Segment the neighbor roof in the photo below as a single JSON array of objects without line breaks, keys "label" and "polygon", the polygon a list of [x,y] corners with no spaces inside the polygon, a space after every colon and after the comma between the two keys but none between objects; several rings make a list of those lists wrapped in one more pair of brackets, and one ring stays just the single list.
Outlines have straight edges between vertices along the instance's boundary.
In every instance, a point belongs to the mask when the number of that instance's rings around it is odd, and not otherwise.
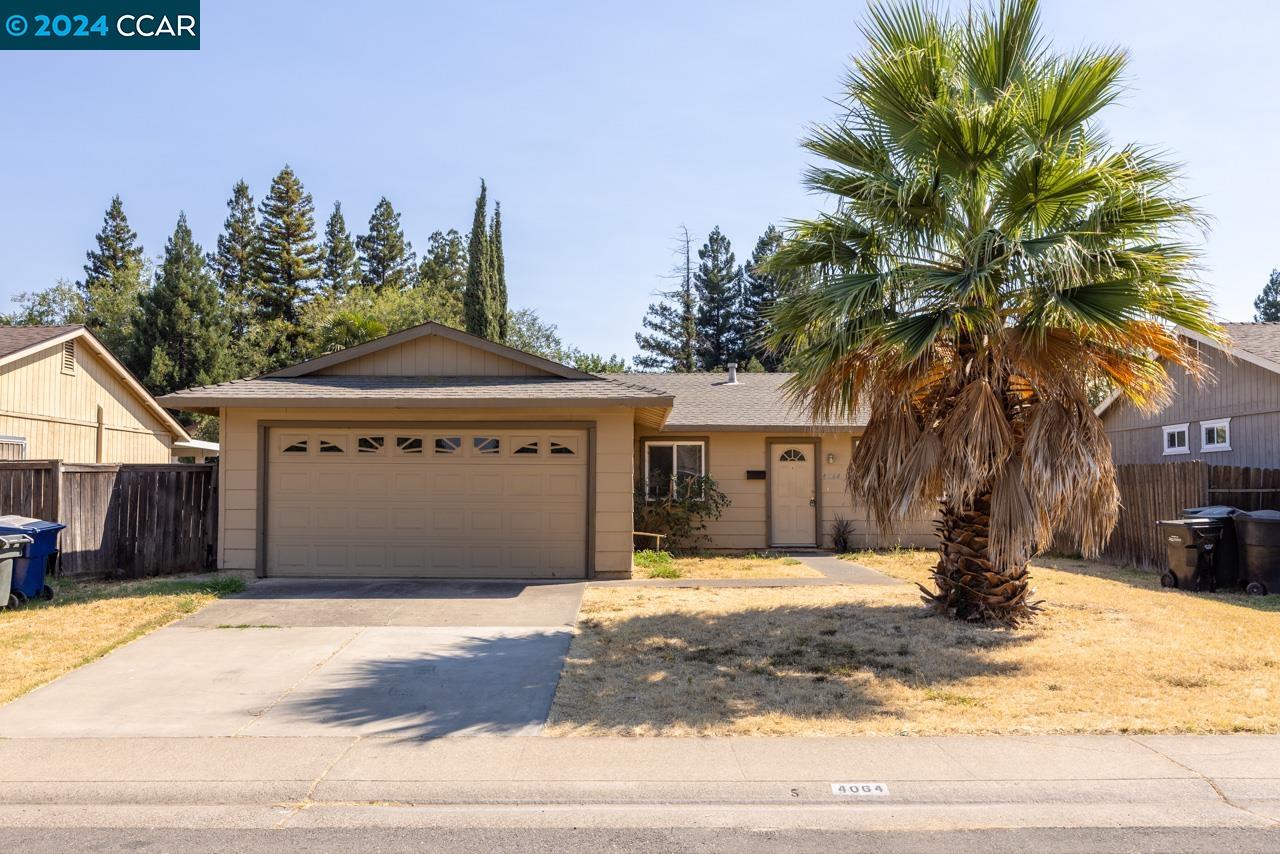
[{"label": "neighbor roof", "polygon": [[604,376],[652,386],[674,395],[674,406],[665,423],[664,432],[703,430],[732,431],[833,429],[845,430],[866,424],[865,413],[852,420],[813,422],[806,412],[791,405],[783,385],[795,374],[789,373],[737,373],[737,384],[729,384],[727,372],[698,373],[642,373],[608,374]]},{"label": "neighbor roof", "polygon": [[18,354],[83,329],[82,325],[55,325],[51,326],[0,326],[0,359],[5,359],[12,355]]},{"label": "neighbor roof", "polygon": [[222,406],[274,406],[337,407],[370,404],[392,407],[462,407],[484,405],[566,405],[617,402],[638,406],[671,406],[670,394],[636,383],[588,375],[590,379],[567,379],[560,377],[455,376],[451,377],[325,376],[286,377],[268,376],[178,391],[160,398],[164,406],[191,411],[214,412]]},{"label": "neighbor roof", "polygon": [[157,401],[151,394],[115,356],[83,325],[55,325],[51,326],[18,326],[0,327],[0,366],[15,361],[32,352],[72,340],[82,340],[114,371],[118,378],[135,396],[170,432],[178,440],[190,440],[186,430]]}]

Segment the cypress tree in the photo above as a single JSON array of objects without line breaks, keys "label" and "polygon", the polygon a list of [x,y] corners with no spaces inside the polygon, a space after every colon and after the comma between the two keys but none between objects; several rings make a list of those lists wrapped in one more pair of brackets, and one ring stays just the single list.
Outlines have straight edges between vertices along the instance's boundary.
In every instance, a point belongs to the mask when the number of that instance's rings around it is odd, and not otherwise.
[{"label": "cypress tree", "polygon": [[410,243],[406,241],[400,223],[400,216],[385,196],[379,200],[370,218],[368,233],[358,237],[356,242],[360,255],[362,284],[378,288],[390,288],[401,290],[413,284],[413,278],[416,271],[416,259]]},{"label": "cypress tree", "polygon": [[683,256],[673,272],[680,284],[675,288],[661,293],[661,301],[649,305],[647,313],[641,323],[650,334],[636,333],[636,343],[645,354],[634,359],[637,367],[646,370],[661,370],[679,372],[691,372],[698,369],[698,352],[697,321],[698,307],[692,262],[692,238],[683,227],[677,251]]},{"label": "cypress tree", "polygon": [[505,343],[507,339],[509,318],[507,286],[505,276],[505,264],[502,240],[500,202],[495,201],[494,213],[489,238],[489,246],[491,254],[490,273],[491,278],[490,293],[490,303],[498,322],[498,336],[497,341]]},{"label": "cypress tree", "polygon": [[145,381],[152,393],[161,394],[178,389],[217,382],[224,378],[226,348],[228,339],[225,319],[219,307],[219,286],[207,269],[201,248],[195,241],[184,214],[180,214],[174,232],[167,242],[162,262],[152,289],[142,296],[137,336],[140,352],[147,354]]},{"label": "cypress tree", "polygon": [[356,246],[346,225],[340,202],[335,201],[332,213],[326,222],[324,248],[324,264],[321,278],[326,292],[330,295],[340,297],[360,282],[361,271]]},{"label": "cypress tree", "polygon": [[492,304],[490,263],[491,259],[486,228],[487,188],[482,179],[480,193],[476,201],[471,232],[469,238],[467,278],[463,296],[463,314],[467,332],[491,340],[497,339],[500,329]]},{"label": "cypress tree", "polygon": [[1254,321],[1259,322],[1280,322],[1280,271],[1273,270],[1267,284],[1254,302],[1255,312]]},{"label": "cypress tree", "polygon": [[271,327],[269,335],[273,338],[268,344],[268,364],[286,364],[297,359],[301,352],[299,318],[301,306],[322,271],[322,251],[316,242],[313,201],[291,168],[287,164],[273,180],[268,194],[261,204],[259,282],[255,302],[257,316]]},{"label": "cypress tree", "polygon": [[760,364],[762,370],[776,371],[781,369],[782,355],[768,352],[763,345],[762,337],[768,322],[766,314],[782,294],[793,275],[785,281],[779,274],[770,271],[767,266],[768,261],[782,245],[784,235],[771,223],[757,242],[750,259],[744,268],[742,315],[747,355]]},{"label": "cypress tree", "polygon": [[241,179],[234,185],[232,194],[227,203],[228,215],[224,221],[223,232],[217,239],[215,252],[208,254],[207,264],[218,285],[233,340],[239,341],[246,335],[252,315],[250,301],[256,289],[256,277],[260,244],[255,203],[247,183]]},{"label": "cypress tree", "polygon": [[707,242],[698,252],[700,263],[693,277],[698,299],[697,323],[699,347],[699,360],[703,370],[723,370],[729,362],[745,362],[744,330],[741,312],[742,298],[742,269],[738,267],[728,239],[716,226],[708,236]]},{"label": "cypress tree", "polygon": [[129,368],[136,372],[139,365],[134,360],[133,330],[137,319],[139,295],[144,291],[148,267],[143,249],[137,242],[137,234],[128,223],[120,197],[115,195],[104,215],[103,227],[95,237],[96,248],[86,252],[85,277],[78,285],[81,304],[75,314],[113,353],[118,354]]}]

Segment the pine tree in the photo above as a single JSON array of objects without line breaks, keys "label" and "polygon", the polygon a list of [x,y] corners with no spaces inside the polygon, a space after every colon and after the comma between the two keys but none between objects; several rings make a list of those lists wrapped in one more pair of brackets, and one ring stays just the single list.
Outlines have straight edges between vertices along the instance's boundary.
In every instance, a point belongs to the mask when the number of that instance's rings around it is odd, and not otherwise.
[{"label": "pine tree", "polygon": [[234,342],[242,340],[246,334],[252,317],[251,300],[256,288],[260,243],[254,199],[246,182],[240,180],[234,185],[232,194],[227,203],[228,214],[224,222],[223,232],[217,239],[215,252],[209,254],[206,262],[220,289],[223,306],[229,322],[230,334]]},{"label": "pine tree", "polygon": [[679,283],[676,288],[661,293],[661,302],[650,304],[642,324],[650,333],[636,333],[637,346],[646,354],[635,359],[636,366],[644,370],[660,370],[678,372],[691,372],[698,369],[698,350],[697,323],[698,306],[692,262],[692,240],[687,229],[682,228],[677,251],[682,258],[672,273]]},{"label": "pine tree", "polygon": [[498,342],[506,342],[508,335],[508,298],[505,274],[505,264],[502,240],[500,202],[495,201],[494,213],[489,234],[489,247],[491,255],[489,272],[491,277],[490,288],[490,304],[498,319]]},{"label": "pine tree", "polygon": [[201,247],[195,242],[184,213],[180,214],[174,231],[166,245],[163,259],[152,289],[142,296],[137,338],[140,354],[145,354],[145,383],[154,394],[162,394],[178,389],[221,381],[224,377],[228,332],[224,315],[219,309],[219,285],[207,269]]},{"label": "pine tree", "polygon": [[491,292],[492,276],[490,268],[492,257],[489,248],[486,227],[487,199],[487,187],[482,179],[480,193],[476,201],[472,227],[469,238],[467,279],[463,297],[464,320],[467,332],[491,340],[496,340],[500,332],[499,320],[495,315]]},{"label": "pine tree", "polygon": [[405,238],[400,223],[400,216],[384,195],[375,207],[368,224],[369,232],[357,237],[356,244],[360,254],[362,284],[378,288],[403,289],[412,285],[416,267],[416,258],[411,245]]},{"label": "pine tree", "polygon": [[698,252],[700,263],[693,277],[698,299],[697,323],[699,347],[699,360],[703,370],[723,370],[729,362],[745,362],[745,339],[742,315],[742,269],[738,267],[728,239],[716,226],[708,236],[707,242]]},{"label": "pine tree", "polygon": [[783,244],[783,234],[771,223],[757,242],[750,259],[744,268],[743,297],[741,311],[747,354],[762,366],[762,370],[776,371],[781,369],[782,355],[768,352],[761,341],[767,324],[767,312],[787,288],[795,274],[789,274],[786,278],[768,270],[767,262]]},{"label": "pine tree", "polygon": [[255,302],[257,317],[267,325],[267,365],[283,365],[296,360],[301,352],[299,315],[302,304],[311,292],[312,283],[321,276],[322,250],[316,243],[313,200],[287,164],[273,180],[269,193],[260,206],[261,250],[259,268],[259,282]]},{"label": "pine tree", "polygon": [[324,260],[321,278],[326,293],[331,296],[340,297],[360,282],[361,271],[356,246],[346,225],[340,202],[335,201],[332,213],[326,222],[324,246]]},{"label": "pine tree", "polygon": [[95,237],[96,249],[86,252],[85,277],[78,285],[81,301],[77,319],[93,332],[111,351],[120,355],[131,369],[137,367],[131,361],[133,329],[137,319],[138,299],[145,287],[148,270],[143,248],[137,244],[137,234],[129,225],[120,197],[115,195],[105,213],[103,227]]},{"label": "pine tree", "polygon": [[1254,302],[1255,312],[1255,322],[1280,322],[1280,271],[1273,270],[1267,284]]},{"label": "pine tree", "polygon": [[461,316],[463,292],[466,286],[468,271],[468,256],[466,243],[456,230],[451,229],[447,232],[435,231],[429,238],[425,255],[419,266],[417,275],[418,287],[428,289],[441,303],[450,307],[450,315]]}]

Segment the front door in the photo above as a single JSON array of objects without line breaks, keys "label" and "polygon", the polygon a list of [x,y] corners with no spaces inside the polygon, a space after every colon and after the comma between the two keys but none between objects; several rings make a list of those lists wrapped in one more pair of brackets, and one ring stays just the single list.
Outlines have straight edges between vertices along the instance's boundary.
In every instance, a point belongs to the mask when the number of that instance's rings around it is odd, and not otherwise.
[{"label": "front door", "polygon": [[816,445],[803,443],[776,443],[770,445],[770,493],[771,521],[770,546],[815,546],[816,516],[815,469]]}]

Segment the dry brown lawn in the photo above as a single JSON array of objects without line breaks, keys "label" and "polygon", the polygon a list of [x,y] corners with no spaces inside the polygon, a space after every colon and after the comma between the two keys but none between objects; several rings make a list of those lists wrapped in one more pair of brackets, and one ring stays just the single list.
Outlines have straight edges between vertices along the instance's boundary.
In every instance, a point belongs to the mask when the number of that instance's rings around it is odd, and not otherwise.
[{"label": "dry brown lawn", "polygon": [[[925,611],[913,586],[722,589],[589,588],[553,708],[549,735],[854,735],[858,734],[1280,732],[1280,597],[1210,596],[1163,590],[1151,573],[1071,560],[1043,560],[1034,569],[1034,583],[1046,609],[1034,626],[1013,630],[958,624]],[[908,581],[927,581],[932,553],[905,551],[851,556],[862,563]]]},{"label": "dry brown lawn", "polygon": [[208,582],[174,579],[121,582],[91,582],[53,581],[58,596],[50,603],[35,603],[0,614],[0,703],[7,702],[75,668],[101,657],[115,648],[194,611],[224,594],[240,591],[245,586],[239,578],[219,578]]},{"label": "dry brown lawn", "polygon": [[[822,578],[822,574],[794,558],[762,555],[747,555],[743,556],[702,556],[674,557],[670,564],[678,573],[678,577],[684,579],[809,578]],[[633,569],[633,579],[647,579],[652,577],[650,567],[637,565]]]}]

